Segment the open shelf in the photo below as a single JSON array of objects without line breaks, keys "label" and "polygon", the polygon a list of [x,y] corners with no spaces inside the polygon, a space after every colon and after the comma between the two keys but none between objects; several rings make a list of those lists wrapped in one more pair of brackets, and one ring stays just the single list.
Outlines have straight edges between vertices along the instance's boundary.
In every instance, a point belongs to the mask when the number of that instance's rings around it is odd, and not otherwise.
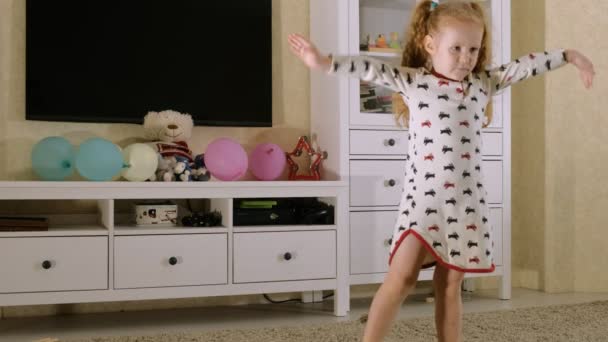
[{"label": "open shelf", "polygon": [[62,236],[60,237],[79,236],[107,236],[109,233],[107,229],[103,227],[93,225],[89,226],[85,225],[63,225],[61,226],[50,226],[48,231],[24,231],[4,232],[0,232],[0,238],[5,237],[55,237]]},{"label": "open shelf", "polygon": [[264,232],[273,232],[304,231],[330,230],[335,230],[337,227],[334,225],[288,225],[290,226],[282,225],[267,225],[265,226],[239,226],[232,229],[234,233],[241,233]]},{"label": "open shelf", "polygon": [[383,52],[377,52],[365,51],[361,51],[360,54],[362,56],[380,57],[385,58],[401,58],[401,53]]},{"label": "open shelf", "polygon": [[179,226],[175,227],[158,226],[154,227],[129,225],[131,226],[116,226],[114,229],[114,236],[135,235],[155,235],[178,234],[199,234],[222,233],[226,233],[229,229],[225,227],[183,227]]},{"label": "open shelf", "polygon": [[237,198],[233,199],[232,207],[233,209],[232,218],[234,227],[250,229],[256,227],[266,226],[265,230],[274,227],[283,227],[287,229],[307,229],[312,226],[329,226],[334,225],[335,219],[335,201],[330,198],[308,197],[292,197],[288,198]]}]

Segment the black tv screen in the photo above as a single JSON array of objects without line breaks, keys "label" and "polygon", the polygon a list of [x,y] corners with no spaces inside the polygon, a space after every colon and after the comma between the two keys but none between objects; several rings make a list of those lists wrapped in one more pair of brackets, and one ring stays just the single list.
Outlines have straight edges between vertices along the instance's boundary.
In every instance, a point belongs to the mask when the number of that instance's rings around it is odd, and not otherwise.
[{"label": "black tv screen", "polygon": [[118,1],[96,0],[26,0],[26,120],[127,123],[141,123],[146,112],[170,109],[191,114],[196,125],[223,126],[272,126],[271,0],[134,0]]}]

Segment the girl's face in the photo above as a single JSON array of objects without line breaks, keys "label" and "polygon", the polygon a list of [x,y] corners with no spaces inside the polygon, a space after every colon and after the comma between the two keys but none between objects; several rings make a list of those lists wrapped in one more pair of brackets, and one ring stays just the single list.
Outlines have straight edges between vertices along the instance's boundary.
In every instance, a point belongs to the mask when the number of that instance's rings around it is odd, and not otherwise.
[{"label": "girl's face", "polygon": [[439,30],[425,37],[424,46],[431,58],[432,64],[435,71],[449,78],[456,80],[461,81],[472,72],[477,62],[482,41],[484,28],[481,24],[471,21],[465,21],[452,18],[446,18],[441,21]]}]

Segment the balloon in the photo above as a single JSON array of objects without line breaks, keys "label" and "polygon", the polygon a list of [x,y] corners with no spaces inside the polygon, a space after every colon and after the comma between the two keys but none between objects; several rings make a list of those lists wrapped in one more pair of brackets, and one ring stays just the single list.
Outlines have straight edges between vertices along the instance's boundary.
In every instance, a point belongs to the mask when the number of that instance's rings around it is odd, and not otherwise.
[{"label": "balloon", "polygon": [[262,143],[257,145],[251,153],[249,158],[250,162],[250,169],[253,175],[260,180],[273,180],[279,177],[283,172],[286,162],[286,156],[283,150],[278,145],[270,143]]},{"label": "balloon", "polygon": [[91,138],[82,143],[79,148],[75,158],[75,166],[80,175],[88,180],[99,181],[106,181],[110,180],[120,172],[123,167],[123,157],[119,147],[106,139],[98,138]]},{"label": "balloon", "polygon": [[156,151],[149,145],[141,143],[135,143],[126,147],[123,151],[123,156],[126,166],[122,172],[122,176],[129,181],[144,181],[154,176],[158,166],[158,156]]},{"label": "balloon", "polygon": [[59,181],[63,180],[72,174],[74,170],[74,163],[75,149],[69,141],[62,137],[46,137],[33,146],[31,157],[33,170],[42,180]]},{"label": "balloon", "polygon": [[211,175],[221,180],[227,181],[231,181],[239,179],[246,173],[248,166],[248,158],[246,153],[241,145],[235,141],[229,138],[218,138],[210,143],[204,155],[204,162]]}]

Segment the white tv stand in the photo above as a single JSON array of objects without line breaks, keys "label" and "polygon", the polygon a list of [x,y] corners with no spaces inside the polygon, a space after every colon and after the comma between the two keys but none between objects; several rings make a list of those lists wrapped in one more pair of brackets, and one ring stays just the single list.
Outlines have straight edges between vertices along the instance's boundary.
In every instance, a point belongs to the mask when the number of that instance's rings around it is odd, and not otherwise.
[{"label": "white tv stand", "polygon": [[[327,290],[335,290],[334,315],[343,316],[349,311],[348,198],[348,181],[283,181],[267,182],[245,181],[241,182],[153,182],[0,182],[0,200],[96,200],[98,204],[97,223],[84,223],[76,219],[65,224],[52,222],[48,232],[0,232],[0,306],[116,301]],[[115,209],[115,203],[130,199],[210,199],[211,207],[222,212],[222,228],[157,227],[144,228],[121,224]],[[254,226],[233,226],[233,198],[317,197],[335,206],[335,225]]]}]

